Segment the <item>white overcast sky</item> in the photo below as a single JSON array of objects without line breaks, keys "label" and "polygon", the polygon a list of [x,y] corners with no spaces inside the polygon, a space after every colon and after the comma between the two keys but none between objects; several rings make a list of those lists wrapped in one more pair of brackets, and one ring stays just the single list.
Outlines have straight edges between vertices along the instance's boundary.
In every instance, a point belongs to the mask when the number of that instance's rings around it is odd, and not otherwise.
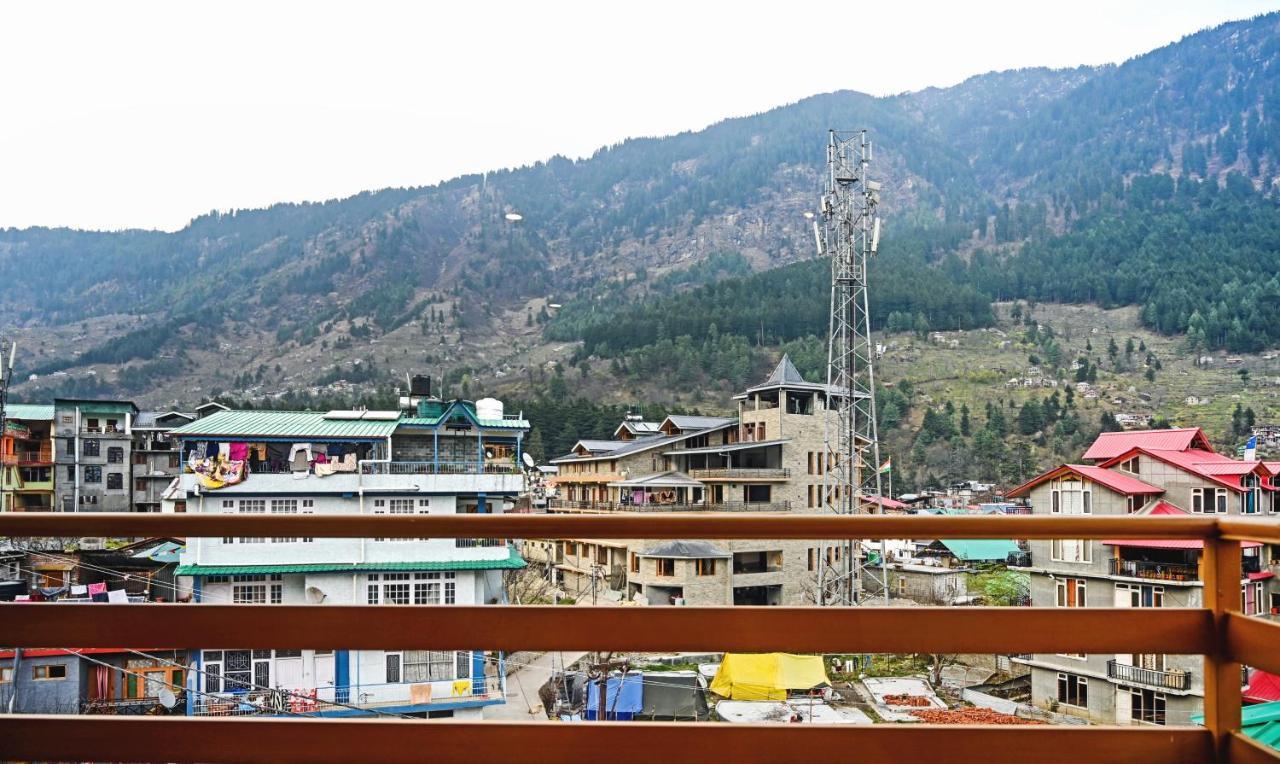
[{"label": "white overcast sky", "polygon": [[104,229],[135,227],[175,229],[208,210],[263,206],[278,201],[322,200],[389,186],[424,185],[465,173],[529,163],[558,153],[576,157],[627,137],[675,133],[841,88],[883,94],[956,83],[971,75],[997,69],[1118,62],[1206,27],[1280,8],[1280,0],[1120,0],[921,2],[666,2],[347,2],[26,2],[0,3],[0,227],[41,225]]}]

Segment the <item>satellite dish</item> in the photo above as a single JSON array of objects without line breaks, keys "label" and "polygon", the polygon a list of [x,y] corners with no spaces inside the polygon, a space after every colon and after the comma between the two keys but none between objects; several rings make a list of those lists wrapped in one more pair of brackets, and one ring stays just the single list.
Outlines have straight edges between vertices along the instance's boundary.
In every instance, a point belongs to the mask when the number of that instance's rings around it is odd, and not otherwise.
[{"label": "satellite dish", "polygon": [[161,705],[168,709],[173,709],[177,704],[177,698],[175,693],[168,687],[163,687],[158,691],[157,698]]},{"label": "satellite dish", "polygon": [[327,597],[327,594],[322,590],[314,586],[308,586],[306,589],[306,596],[309,603],[314,604],[322,604]]},{"label": "satellite dish", "polygon": [[505,219],[512,222],[516,222],[520,221],[524,218],[521,214],[514,212],[509,212],[504,215]]},{"label": "satellite dish", "polygon": [[525,452],[522,455],[522,460],[524,464],[527,468],[532,469],[535,467],[535,462],[529,453]]}]

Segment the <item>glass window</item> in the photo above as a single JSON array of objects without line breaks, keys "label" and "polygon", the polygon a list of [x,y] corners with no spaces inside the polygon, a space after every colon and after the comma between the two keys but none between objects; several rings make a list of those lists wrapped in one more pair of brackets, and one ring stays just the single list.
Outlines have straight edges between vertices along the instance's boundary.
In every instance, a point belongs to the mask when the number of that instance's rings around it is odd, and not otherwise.
[{"label": "glass window", "polygon": [[67,678],[67,668],[66,664],[33,665],[32,672],[33,679],[38,680],[61,680]]},{"label": "glass window", "polygon": [[1166,698],[1164,694],[1148,689],[1130,689],[1131,697],[1131,719],[1145,723],[1162,725],[1166,724]]},{"label": "glass window", "polygon": [[102,466],[86,466],[84,469],[84,483],[102,483]]},{"label": "glass window", "polygon": [[402,656],[398,653],[389,653],[385,655],[386,663],[386,683],[399,683],[401,680],[401,664]]},{"label": "glass window", "polygon": [[82,454],[86,456],[96,456],[100,455],[100,442],[96,439],[86,439],[82,441]]},{"label": "glass window", "polygon": [[110,463],[123,463],[124,459],[124,451],[122,447],[116,446],[112,446],[107,449],[107,461]]},{"label": "glass window", "polygon": [[106,488],[110,490],[118,490],[123,489],[123,473],[107,473]]},{"label": "glass window", "polygon": [[403,656],[403,681],[410,682],[442,681],[455,678],[456,665],[454,651],[404,651]]},{"label": "glass window", "polygon": [[1057,698],[1059,703],[1084,708],[1088,708],[1088,683],[1086,678],[1071,674],[1059,673],[1057,683]]}]

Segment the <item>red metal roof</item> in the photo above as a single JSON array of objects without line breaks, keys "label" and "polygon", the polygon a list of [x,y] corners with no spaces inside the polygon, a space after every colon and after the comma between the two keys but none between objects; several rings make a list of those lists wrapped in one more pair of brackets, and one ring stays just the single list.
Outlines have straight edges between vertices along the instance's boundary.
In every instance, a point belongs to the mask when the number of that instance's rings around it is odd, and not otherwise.
[{"label": "red metal roof", "polygon": [[1163,430],[1126,431],[1101,433],[1081,458],[1091,461],[1105,461],[1135,448],[1140,447],[1150,450],[1169,451],[1181,451],[1197,446],[1211,452],[1212,447],[1200,428],[1176,428]]},{"label": "red metal roof", "polygon": [[1244,700],[1257,703],[1275,701],[1280,700],[1280,677],[1258,669],[1254,669],[1250,672],[1248,686],[1242,689],[1242,696]]},{"label": "red metal roof", "polygon": [[[176,648],[164,648],[147,647],[143,648],[78,648],[74,649],[66,648],[24,648],[22,652],[23,658],[83,654],[109,654],[130,653],[134,651],[152,653],[160,651],[170,651]],[[15,651],[11,649],[0,650],[0,659],[10,659],[14,657]]]},{"label": "red metal roof", "polygon": [[1100,467],[1108,468],[1121,463],[1140,453],[1182,469],[1190,473],[1237,491],[1241,490],[1240,480],[1243,475],[1260,468],[1265,472],[1266,468],[1259,462],[1241,462],[1214,452],[1197,449],[1189,449],[1181,451],[1161,450],[1154,450],[1142,447],[1135,447],[1102,463]]},{"label": "red metal roof", "polygon": [[[1136,548],[1173,549],[1179,549],[1198,550],[1203,548],[1203,540],[1195,539],[1143,539],[1141,540],[1104,540],[1100,542],[1105,545]],[[1166,501],[1161,500],[1150,508],[1137,513],[1141,515],[1162,516],[1177,515],[1189,515],[1190,513]],[[1251,548],[1263,546],[1260,542],[1250,541],[1241,541],[1241,548]]]},{"label": "red metal roof", "polygon": [[1247,579],[1250,581],[1266,580],[1274,577],[1274,573],[1270,571],[1261,571],[1247,574]]},{"label": "red metal roof", "polygon": [[1042,474],[1015,488],[1007,494],[1007,498],[1015,498],[1027,494],[1030,490],[1048,480],[1054,479],[1068,472],[1072,473],[1124,495],[1155,495],[1163,493],[1164,489],[1151,485],[1131,476],[1092,465],[1066,464]]},{"label": "red metal roof", "polygon": [[890,498],[870,495],[863,498],[866,503],[878,504],[887,509],[906,509],[910,506],[903,502]]}]

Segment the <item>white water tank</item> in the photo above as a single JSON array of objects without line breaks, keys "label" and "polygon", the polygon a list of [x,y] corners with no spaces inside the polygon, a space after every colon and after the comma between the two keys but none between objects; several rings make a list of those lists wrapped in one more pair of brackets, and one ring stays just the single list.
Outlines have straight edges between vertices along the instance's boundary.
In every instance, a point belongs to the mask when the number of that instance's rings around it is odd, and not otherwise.
[{"label": "white water tank", "polygon": [[483,398],[476,401],[475,408],[477,417],[481,419],[486,419],[499,420],[503,418],[504,412],[504,408],[503,404],[500,400],[493,398]]}]

